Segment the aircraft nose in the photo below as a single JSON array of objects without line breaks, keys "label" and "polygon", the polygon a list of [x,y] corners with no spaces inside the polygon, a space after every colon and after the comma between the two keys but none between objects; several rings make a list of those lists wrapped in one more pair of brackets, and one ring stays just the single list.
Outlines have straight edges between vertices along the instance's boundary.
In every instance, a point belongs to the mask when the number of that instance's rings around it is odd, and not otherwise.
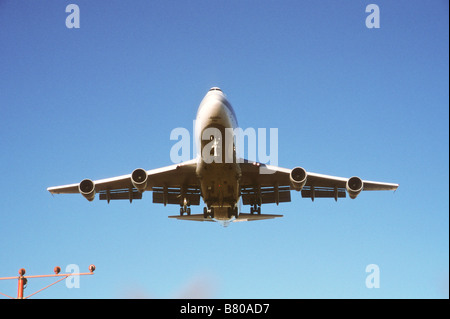
[{"label": "aircraft nose", "polygon": [[225,106],[221,100],[219,99],[215,100],[213,100],[209,105],[209,111],[212,117],[223,117],[225,113]]}]

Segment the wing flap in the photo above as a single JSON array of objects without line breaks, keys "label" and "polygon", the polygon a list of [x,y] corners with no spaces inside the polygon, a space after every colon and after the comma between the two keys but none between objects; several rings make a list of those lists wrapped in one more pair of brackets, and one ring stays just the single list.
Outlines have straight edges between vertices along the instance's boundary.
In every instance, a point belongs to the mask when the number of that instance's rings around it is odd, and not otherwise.
[{"label": "wing flap", "polygon": [[188,205],[200,205],[200,188],[193,186],[189,186],[191,187],[184,188],[172,187],[153,187],[153,203],[158,203],[166,205],[167,204],[179,204],[177,205],[183,204],[183,200],[186,198]]},{"label": "wing flap", "polygon": [[313,200],[316,198],[333,198],[336,200],[339,198],[345,198],[346,194],[345,189],[332,188],[322,187],[317,187],[307,186],[302,189],[301,194],[303,198],[310,198]]},{"label": "wing flap", "polygon": [[130,189],[108,190],[99,192],[99,199],[102,200],[107,200],[108,202],[111,200],[130,200],[130,202],[133,200],[138,199],[142,199],[142,193],[138,192],[135,188],[130,188]]},{"label": "wing flap", "polygon": [[273,203],[290,202],[291,198],[290,190],[289,186],[285,186],[279,187],[276,186],[272,187],[241,187],[242,204],[244,205],[265,204]]}]

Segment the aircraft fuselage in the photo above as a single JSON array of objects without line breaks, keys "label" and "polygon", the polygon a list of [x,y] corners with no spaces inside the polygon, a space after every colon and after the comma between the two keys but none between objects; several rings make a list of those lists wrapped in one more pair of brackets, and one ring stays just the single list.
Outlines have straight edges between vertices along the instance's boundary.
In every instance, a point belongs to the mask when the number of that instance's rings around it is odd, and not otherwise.
[{"label": "aircraft fuselage", "polygon": [[218,220],[228,220],[237,214],[237,205],[240,195],[240,178],[241,174],[239,164],[236,160],[236,155],[234,131],[237,127],[237,120],[233,108],[219,88],[212,88],[206,95],[200,104],[197,115],[195,130],[195,137],[197,142],[198,156],[198,162],[196,172],[200,182],[202,196],[206,206],[203,212]]}]

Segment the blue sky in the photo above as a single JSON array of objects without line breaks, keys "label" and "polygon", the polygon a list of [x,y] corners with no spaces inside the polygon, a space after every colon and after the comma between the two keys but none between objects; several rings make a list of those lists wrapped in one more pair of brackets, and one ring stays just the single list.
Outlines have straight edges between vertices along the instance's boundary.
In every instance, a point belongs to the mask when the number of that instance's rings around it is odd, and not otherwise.
[{"label": "blue sky", "polygon": [[[449,71],[448,1],[440,1],[172,1],[22,1],[0,0],[0,171],[3,181],[0,185],[0,276],[14,276],[23,266],[29,275],[52,273],[53,267],[77,264],[85,272],[91,262],[98,267],[95,276],[81,278],[80,289],[67,289],[63,282],[39,294],[35,298],[164,298],[187,297],[224,298],[448,298],[449,272],[449,121]],[[312,172],[348,177],[356,175],[364,179],[400,183],[397,192],[364,192],[355,200],[317,200],[313,203],[292,191],[292,203],[263,206],[263,213],[283,213],[282,219],[249,223],[236,223],[225,229],[214,223],[183,222],[166,218],[178,212],[178,207],[151,204],[151,193],[145,193],[142,202],[88,202],[81,195],[51,196],[45,188],[80,181],[85,178],[97,179],[127,174],[138,167],[149,169],[170,165],[171,131],[178,126],[191,130],[199,102],[210,87],[221,86],[235,109],[241,128],[278,128],[278,165],[289,168],[300,166]],[[76,3],[80,9],[80,29],[66,29],[66,5]],[[366,5],[376,3],[380,9],[380,29],[366,29]],[[378,264],[380,271],[380,288],[368,289],[365,284],[368,264]],[[25,291],[25,296],[52,282],[45,279],[33,279]],[[16,296],[17,281],[0,282],[0,292]]]}]

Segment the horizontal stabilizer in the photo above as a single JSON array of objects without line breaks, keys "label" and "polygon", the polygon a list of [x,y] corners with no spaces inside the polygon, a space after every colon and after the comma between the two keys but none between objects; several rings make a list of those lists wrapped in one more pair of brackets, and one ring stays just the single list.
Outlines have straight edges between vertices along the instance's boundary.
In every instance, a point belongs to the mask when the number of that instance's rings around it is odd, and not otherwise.
[{"label": "horizontal stabilizer", "polygon": [[247,221],[263,220],[267,219],[271,219],[281,217],[283,217],[283,215],[267,214],[256,214],[240,213],[237,219],[234,220],[234,222]]},{"label": "horizontal stabilizer", "polygon": [[267,214],[256,214],[240,213],[238,218],[234,219],[226,220],[219,220],[213,219],[209,217],[205,218],[203,214],[198,214],[184,215],[182,216],[178,215],[169,216],[167,217],[177,219],[179,220],[202,221],[215,222],[213,221],[224,222],[236,222],[249,221],[262,220],[271,219],[279,217],[283,217],[283,215]]},{"label": "horizontal stabilizer", "polygon": [[216,221],[208,217],[206,218],[205,219],[203,214],[190,214],[192,215],[187,215],[179,216],[181,215],[168,216],[169,218],[173,218],[181,220],[200,221],[209,221],[211,222]]}]

